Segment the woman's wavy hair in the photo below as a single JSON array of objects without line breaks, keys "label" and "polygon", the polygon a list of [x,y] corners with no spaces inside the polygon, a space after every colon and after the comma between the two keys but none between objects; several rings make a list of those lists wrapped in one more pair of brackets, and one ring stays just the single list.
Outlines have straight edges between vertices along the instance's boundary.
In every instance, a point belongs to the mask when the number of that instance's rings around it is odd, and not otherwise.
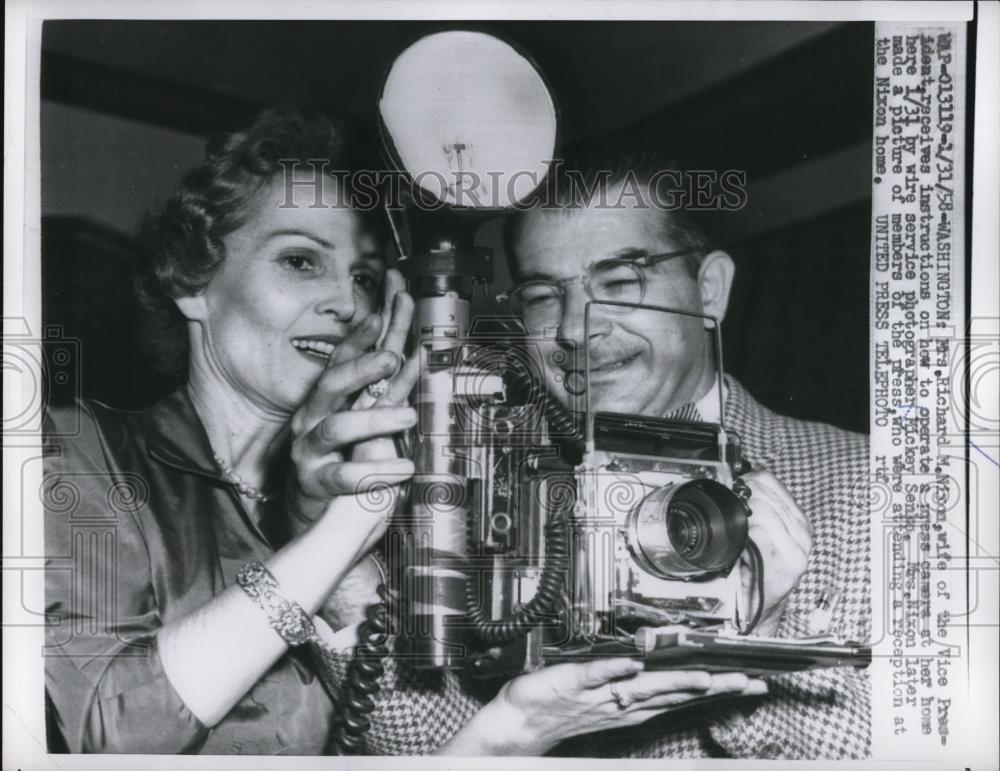
[{"label": "woman's wavy hair", "polygon": [[[173,298],[197,293],[207,285],[225,258],[223,238],[243,225],[253,213],[258,196],[270,181],[297,161],[334,174],[349,188],[351,173],[368,168],[374,169],[377,155],[367,133],[353,120],[287,108],[269,108],[258,114],[249,130],[217,135],[207,143],[205,162],[187,172],[160,210],[147,213],[140,224],[136,290],[141,319],[140,344],[160,372],[178,379],[186,376],[189,352],[187,325]],[[364,215],[381,237],[383,228],[377,205]],[[345,190],[340,199],[347,200]]]}]

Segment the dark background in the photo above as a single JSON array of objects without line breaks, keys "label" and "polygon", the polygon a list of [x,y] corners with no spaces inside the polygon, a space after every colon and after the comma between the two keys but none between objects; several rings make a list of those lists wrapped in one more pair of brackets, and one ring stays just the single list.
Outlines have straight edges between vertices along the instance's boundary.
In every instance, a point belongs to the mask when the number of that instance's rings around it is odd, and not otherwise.
[{"label": "dark background", "polygon": [[[418,35],[448,27],[471,26],[500,34],[530,55],[544,73],[560,109],[560,131],[565,140],[623,134],[632,142],[659,146],[669,154],[698,158],[709,168],[746,170],[749,196],[747,208],[724,217],[720,236],[739,266],[730,311],[723,328],[727,368],[767,405],[783,413],[863,431],[868,429],[868,285],[873,27],[868,23],[680,22],[476,22],[473,26],[430,22],[185,22],[46,21],[43,31],[41,133],[44,321],[81,340],[80,379],[55,388],[54,399],[78,392],[120,406],[141,406],[175,386],[152,370],[138,353],[130,291],[133,231],[142,212],[162,201],[185,169],[201,160],[205,139],[215,131],[243,128],[262,105],[287,104],[351,113],[373,124],[380,82],[395,56]],[[497,222],[482,231],[481,242],[499,249]]]}]

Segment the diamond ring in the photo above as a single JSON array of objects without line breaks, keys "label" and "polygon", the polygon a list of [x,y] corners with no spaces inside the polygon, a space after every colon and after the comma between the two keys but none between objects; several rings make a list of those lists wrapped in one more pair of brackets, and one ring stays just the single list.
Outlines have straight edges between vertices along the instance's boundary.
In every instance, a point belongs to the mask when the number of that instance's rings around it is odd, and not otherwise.
[{"label": "diamond ring", "polygon": [[627,694],[623,694],[618,690],[617,683],[612,683],[610,686],[610,693],[620,709],[626,709],[634,703],[634,698]]},{"label": "diamond ring", "polygon": [[372,397],[377,399],[386,393],[389,387],[389,381],[385,378],[381,379],[368,385],[367,390]]}]

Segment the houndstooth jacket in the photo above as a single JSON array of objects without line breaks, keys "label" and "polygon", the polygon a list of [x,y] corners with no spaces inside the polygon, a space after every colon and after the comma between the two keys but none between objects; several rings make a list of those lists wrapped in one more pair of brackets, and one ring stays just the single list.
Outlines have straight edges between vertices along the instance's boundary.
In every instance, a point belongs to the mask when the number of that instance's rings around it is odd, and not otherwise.
[{"label": "houndstooth jacket", "polygon": [[[801,421],[778,415],[758,403],[734,378],[727,377],[726,426],[741,436],[744,455],[757,469],[770,470],[788,489],[813,527],[813,544],[805,573],[787,600],[777,634],[785,638],[816,634],[815,613],[823,598],[832,599],[829,631],[849,640],[868,641],[871,631],[869,545],[869,524],[867,508],[868,448],[866,437],[821,424]],[[866,672],[844,667],[770,677],[768,695],[751,700],[731,701],[669,713],[639,727],[579,737],[555,749],[553,754],[595,757],[723,757],[812,759],[869,757],[870,751],[870,681]],[[450,672],[431,682],[425,676],[402,671],[390,658],[382,682],[382,694],[373,714],[367,747],[370,754],[408,755],[429,753],[444,744],[483,704]],[[339,653],[321,652],[323,676],[333,688],[344,671],[345,660]]]}]

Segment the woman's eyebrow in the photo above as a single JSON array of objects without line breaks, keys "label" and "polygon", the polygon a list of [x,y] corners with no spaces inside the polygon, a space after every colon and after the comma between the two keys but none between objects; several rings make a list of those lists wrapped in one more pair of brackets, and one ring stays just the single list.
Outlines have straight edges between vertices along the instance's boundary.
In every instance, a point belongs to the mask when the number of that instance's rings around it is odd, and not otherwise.
[{"label": "woman's eyebrow", "polygon": [[298,236],[306,238],[313,241],[322,247],[331,250],[335,249],[335,245],[328,241],[306,230],[296,229],[280,229],[272,231],[267,235],[268,240],[283,236]]}]

